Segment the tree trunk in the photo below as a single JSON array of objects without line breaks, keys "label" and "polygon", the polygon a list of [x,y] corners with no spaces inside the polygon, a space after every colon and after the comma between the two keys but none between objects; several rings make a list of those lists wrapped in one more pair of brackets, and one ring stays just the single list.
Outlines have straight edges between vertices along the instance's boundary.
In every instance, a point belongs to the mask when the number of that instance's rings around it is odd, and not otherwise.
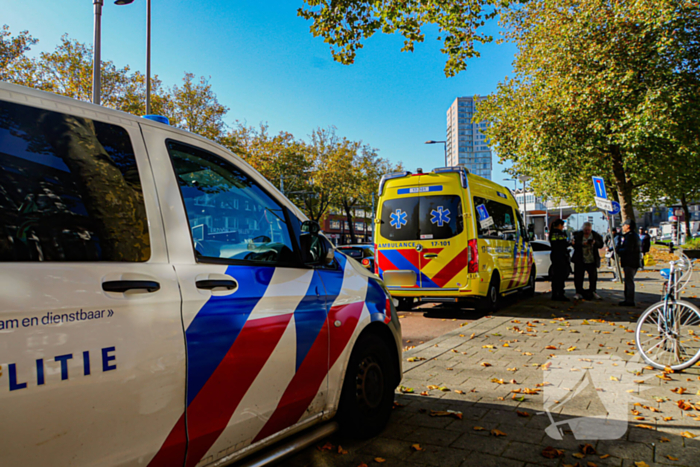
[{"label": "tree trunk", "polygon": [[100,246],[105,252],[105,256],[116,261],[145,261],[150,255],[148,226],[141,186],[132,186],[124,177],[115,163],[97,139],[93,121],[77,117],[55,113],[46,113],[43,128],[46,139],[74,175],[80,178],[83,183],[81,188],[84,204],[91,218],[98,222],[102,242]]},{"label": "tree trunk", "polygon": [[612,162],[612,166],[615,185],[621,209],[621,213],[622,221],[628,220],[635,221],[635,216],[633,202],[633,187],[627,178],[623,162],[623,157],[621,152],[619,146],[612,146],[610,151]]},{"label": "tree trunk", "polygon": [[686,242],[692,237],[690,219],[690,214],[687,202],[686,194],[681,194],[681,202],[684,215],[686,230]]},{"label": "tree trunk", "polygon": [[343,206],[346,213],[346,217],[349,225],[349,231],[351,239],[351,244],[356,244],[357,242],[356,236],[355,233],[351,208],[347,203],[343,203]]}]

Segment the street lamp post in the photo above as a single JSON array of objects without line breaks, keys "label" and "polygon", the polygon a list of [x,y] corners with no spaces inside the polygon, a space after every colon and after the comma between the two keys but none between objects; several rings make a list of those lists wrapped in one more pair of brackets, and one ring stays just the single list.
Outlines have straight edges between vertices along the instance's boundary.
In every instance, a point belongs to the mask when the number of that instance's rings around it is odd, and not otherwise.
[{"label": "street lamp post", "polygon": [[425,144],[440,144],[440,143],[444,145],[445,163],[446,168],[448,165],[447,158],[446,141],[440,141],[428,140],[430,141],[426,141]]},{"label": "street lamp post", "polygon": [[[147,33],[146,56],[146,115],[151,115],[151,85],[150,81],[151,73],[151,0],[147,0]],[[115,5],[127,5],[133,3],[134,0],[116,0]]]},{"label": "street lamp post", "polygon": [[101,21],[103,0],[93,0],[94,10],[93,60],[92,94],[92,102],[97,105],[100,105],[101,77]]}]

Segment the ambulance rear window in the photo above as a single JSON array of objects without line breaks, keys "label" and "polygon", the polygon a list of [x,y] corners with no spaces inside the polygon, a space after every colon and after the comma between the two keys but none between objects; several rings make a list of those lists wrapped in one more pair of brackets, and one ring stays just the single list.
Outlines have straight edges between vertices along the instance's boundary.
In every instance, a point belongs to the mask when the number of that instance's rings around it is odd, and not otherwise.
[{"label": "ambulance rear window", "polygon": [[382,209],[380,233],[385,239],[393,241],[418,240],[435,240],[452,238],[464,230],[461,200],[459,196],[449,195],[439,195],[392,199],[387,200],[382,204]]}]

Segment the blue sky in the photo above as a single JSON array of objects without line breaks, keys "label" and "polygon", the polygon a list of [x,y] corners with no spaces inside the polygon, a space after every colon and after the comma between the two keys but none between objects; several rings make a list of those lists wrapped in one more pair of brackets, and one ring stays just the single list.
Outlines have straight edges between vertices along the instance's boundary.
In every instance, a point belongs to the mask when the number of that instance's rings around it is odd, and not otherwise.
[{"label": "blue sky", "polygon": [[[409,170],[443,166],[443,145],[424,145],[425,140],[445,139],[446,111],[456,97],[477,94],[484,95],[494,92],[498,83],[510,72],[515,46],[491,44],[481,47],[482,57],[470,60],[467,71],[448,79],[443,72],[445,57],[441,52],[435,29],[413,53],[401,53],[402,37],[379,34],[367,41],[354,65],[344,66],[333,61],[328,46],[319,38],[313,38],[309,31],[309,23],[296,15],[296,10],[304,4],[299,0],[198,2],[177,0],[152,0],[152,70],[166,85],[179,84],[185,72],[208,77],[220,101],[229,108],[227,123],[239,120],[251,125],[268,122],[272,131],[289,131],[299,138],[306,138],[315,127],[335,126],[340,135],[367,143],[378,149],[381,156],[395,162],[402,161]],[[63,33],[82,42],[92,44],[93,12],[91,0],[0,0],[1,23],[9,25],[13,35],[25,29],[40,40],[33,52],[53,50]],[[118,6],[106,0],[103,13],[102,58],[145,72],[146,0],[135,0],[132,5]],[[494,165],[493,180],[503,180],[502,166]]]}]

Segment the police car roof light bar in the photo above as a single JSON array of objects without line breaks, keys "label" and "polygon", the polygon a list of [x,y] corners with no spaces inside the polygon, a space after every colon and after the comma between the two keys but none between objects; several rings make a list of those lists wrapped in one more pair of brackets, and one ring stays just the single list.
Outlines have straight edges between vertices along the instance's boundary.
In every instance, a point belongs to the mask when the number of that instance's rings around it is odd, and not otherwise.
[{"label": "police car roof light bar", "polygon": [[391,173],[383,175],[380,181],[378,193],[380,197],[381,196],[383,191],[384,186],[386,182],[387,181],[392,179],[401,178],[413,174],[409,171],[405,171],[403,172],[399,172]]}]

